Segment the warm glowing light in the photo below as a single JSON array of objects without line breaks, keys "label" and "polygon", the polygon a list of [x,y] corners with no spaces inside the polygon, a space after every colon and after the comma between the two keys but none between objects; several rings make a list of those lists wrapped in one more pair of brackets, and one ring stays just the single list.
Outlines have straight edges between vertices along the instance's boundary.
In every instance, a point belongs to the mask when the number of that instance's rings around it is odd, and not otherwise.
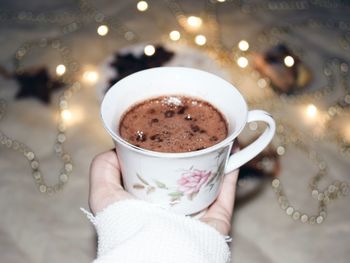
[{"label": "warm glowing light", "polygon": [[171,31],[169,34],[169,38],[173,41],[178,41],[180,39],[181,35],[179,31],[173,30],[175,31]]},{"label": "warm glowing light", "polygon": [[242,68],[244,68],[248,66],[248,59],[244,57],[239,57],[237,61],[238,66]]},{"label": "warm glowing light", "polygon": [[265,88],[267,85],[267,81],[263,78],[262,78],[258,80],[257,83],[258,87],[263,88]]},{"label": "warm glowing light", "polygon": [[145,55],[150,56],[154,55],[155,51],[155,47],[152,45],[147,45],[146,47],[145,45],[144,51]]},{"label": "warm glowing light", "polygon": [[56,73],[58,76],[62,76],[66,71],[66,69],[65,65],[61,64],[57,66],[56,69]]},{"label": "warm glowing light", "polygon": [[349,124],[343,129],[343,133],[345,141],[350,142],[350,124]]},{"label": "warm glowing light", "polygon": [[206,40],[207,41],[205,36],[203,35],[197,35],[195,38],[195,42],[197,45],[202,46],[206,44]]},{"label": "warm glowing light", "polygon": [[108,34],[109,29],[107,25],[101,25],[97,28],[97,32],[100,36],[104,36]]},{"label": "warm glowing light", "polygon": [[146,11],[148,8],[148,3],[145,1],[139,1],[137,4],[137,9],[142,12]]},{"label": "warm glowing light", "polygon": [[306,109],[306,113],[308,117],[313,118],[317,115],[318,110],[316,106],[312,104],[308,105]]},{"label": "warm glowing light", "polygon": [[72,114],[69,110],[65,109],[67,110],[63,110],[61,113],[61,116],[63,120],[67,121],[71,119],[72,118]]},{"label": "warm glowing light", "polygon": [[284,59],[284,64],[288,67],[292,67],[294,64],[294,58],[291,56],[286,56]]},{"label": "warm glowing light", "polygon": [[217,0],[217,2],[222,2],[220,3],[227,1],[225,0]]},{"label": "warm glowing light", "polygon": [[76,106],[71,106],[69,110],[67,109],[61,111],[60,113],[62,120],[62,125],[65,127],[67,127],[75,125],[81,123],[86,120],[86,117],[89,112],[81,106],[74,105]]},{"label": "warm glowing light", "polygon": [[187,18],[187,24],[192,27],[195,28],[199,28],[202,24],[202,19],[199,17],[193,16],[191,16]]},{"label": "warm glowing light", "polygon": [[98,79],[98,73],[95,71],[94,71],[88,70],[90,71],[85,71],[83,75],[83,80],[85,81],[93,84],[94,82],[95,84]]},{"label": "warm glowing light", "polygon": [[241,40],[238,45],[239,49],[242,51],[247,51],[249,48],[249,43],[245,40]]}]

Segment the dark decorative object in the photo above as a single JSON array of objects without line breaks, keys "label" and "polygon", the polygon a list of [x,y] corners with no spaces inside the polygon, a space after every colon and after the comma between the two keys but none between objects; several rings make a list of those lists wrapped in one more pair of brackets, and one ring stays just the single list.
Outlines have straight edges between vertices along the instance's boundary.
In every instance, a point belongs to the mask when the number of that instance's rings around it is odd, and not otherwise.
[{"label": "dark decorative object", "polygon": [[0,67],[0,73],[3,77],[8,79],[12,78],[16,80],[19,85],[19,89],[16,95],[16,98],[22,98],[33,97],[45,104],[48,104],[50,101],[50,97],[53,91],[63,87],[64,83],[58,80],[51,78],[48,72],[47,68],[43,67],[35,68],[24,70],[21,74],[15,73],[10,73],[5,69]]},{"label": "dark decorative object", "polygon": [[148,56],[144,54],[140,56],[136,56],[132,53],[122,54],[116,53],[113,61],[110,65],[117,73],[117,77],[110,80],[110,87],[117,82],[123,78],[129,75],[138,71],[150,68],[162,66],[167,62],[173,57],[174,53],[165,49],[163,46],[157,45],[155,49],[155,53],[152,56]]},{"label": "dark decorative object", "polygon": [[[240,168],[237,186],[236,195],[237,202],[246,201],[258,194],[265,184],[263,183],[269,179],[278,176],[280,171],[280,162],[279,157],[274,147],[270,145],[265,150],[252,160],[244,165]],[[245,144],[239,143],[240,147],[243,148],[247,145]]]},{"label": "dark decorative object", "polygon": [[[255,54],[254,59],[254,64],[257,70],[264,76],[268,77],[271,81],[272,87],[279,93],[284,93],[289,94],[294,93],[298,90],[305,87],[309,84],[311,80],[311,76],[310,72],[307,68],[302,62],[287,46],[283,44],[278,45],[273,47],[262,54]],[[289,60],[285,61],[285,60],[289,56]]]}]

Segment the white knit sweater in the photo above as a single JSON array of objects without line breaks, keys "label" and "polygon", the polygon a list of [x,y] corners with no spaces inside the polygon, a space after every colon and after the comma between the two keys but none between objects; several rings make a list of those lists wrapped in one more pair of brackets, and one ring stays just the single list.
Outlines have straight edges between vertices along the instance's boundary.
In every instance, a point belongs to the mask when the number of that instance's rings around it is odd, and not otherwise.
[{"label": "white knit sweater", "polygon": [[223,236],[213,228],[195,219],[189,217],[177,215],[149,203],[138,200],[126,200],[112,204],[94,217],[92,215],[88,216],[96,228],[98,236],[98,256],[94,263],[114,263],[118,262],[127,263],[180,263],[184,262],[197,263],[227,263],[230,259],[230,252]]}]

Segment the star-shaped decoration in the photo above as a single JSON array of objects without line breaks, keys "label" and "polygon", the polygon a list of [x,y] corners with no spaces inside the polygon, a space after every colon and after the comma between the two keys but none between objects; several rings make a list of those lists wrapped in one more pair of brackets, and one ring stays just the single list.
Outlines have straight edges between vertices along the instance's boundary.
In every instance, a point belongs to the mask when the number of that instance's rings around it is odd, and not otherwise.
[{"label": "star-shaped decoration", "polygon": [[21,74],[16,74],[14,77],[19,85],[19,90],[17,94],[16,93],[16,98],[20,98],[33,97],[37,99],[46,104],[50,103],[50,99],[52,92],[64,86],[63,82],[56,80],[50,77],[48,70],[44,67],[39,68],[25,71]]},{"label": "star-shaped decoration", "polygon": [[158,45],[155,49],[155,53],[151,56],[148,56],[144,54],[140,56],[136,56],[131,53],[122,54],[116,53],[114,59],[110,65],[117,73],[117,77],[110,80],[110,86],[111,86],[123,78],[129,75],[138,71],[150,68],[162,66],[172,58],[174,54],[173,52],[167,50],[163,47]]},{"label": "star-shaped decoration", "polygon": [[9,79],[11,78],[16,80],[19,86],[19,89],[16,95],[17,99],[32,97],[37,99],[45,104],[49,103],[52,92],[64,86],[64,83],[58,80],[52,78],[49,74],[47,68],[42,67],[27,69],[20,73],[10,73],[4,68],[0,67],[0,74],[5,78]]}]

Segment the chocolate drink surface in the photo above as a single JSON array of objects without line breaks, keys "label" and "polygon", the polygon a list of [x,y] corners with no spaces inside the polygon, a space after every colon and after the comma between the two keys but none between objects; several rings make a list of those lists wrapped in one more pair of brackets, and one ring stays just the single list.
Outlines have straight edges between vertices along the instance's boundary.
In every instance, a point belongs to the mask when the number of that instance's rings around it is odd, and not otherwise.
[{"label": "chocolate drink surface", "polygon": [[223,140],[227,137],[227,124],[222,114],[213,106],[208,102],[198,99],[185,96],[163,96],[146,100],[135,105],[128,110],[124,114],[119,125],[119,132],[121,137],[128,142],[134,145],[148,150],[160,152],[175,153],[195,151],[207,148],[216,144]]}]

